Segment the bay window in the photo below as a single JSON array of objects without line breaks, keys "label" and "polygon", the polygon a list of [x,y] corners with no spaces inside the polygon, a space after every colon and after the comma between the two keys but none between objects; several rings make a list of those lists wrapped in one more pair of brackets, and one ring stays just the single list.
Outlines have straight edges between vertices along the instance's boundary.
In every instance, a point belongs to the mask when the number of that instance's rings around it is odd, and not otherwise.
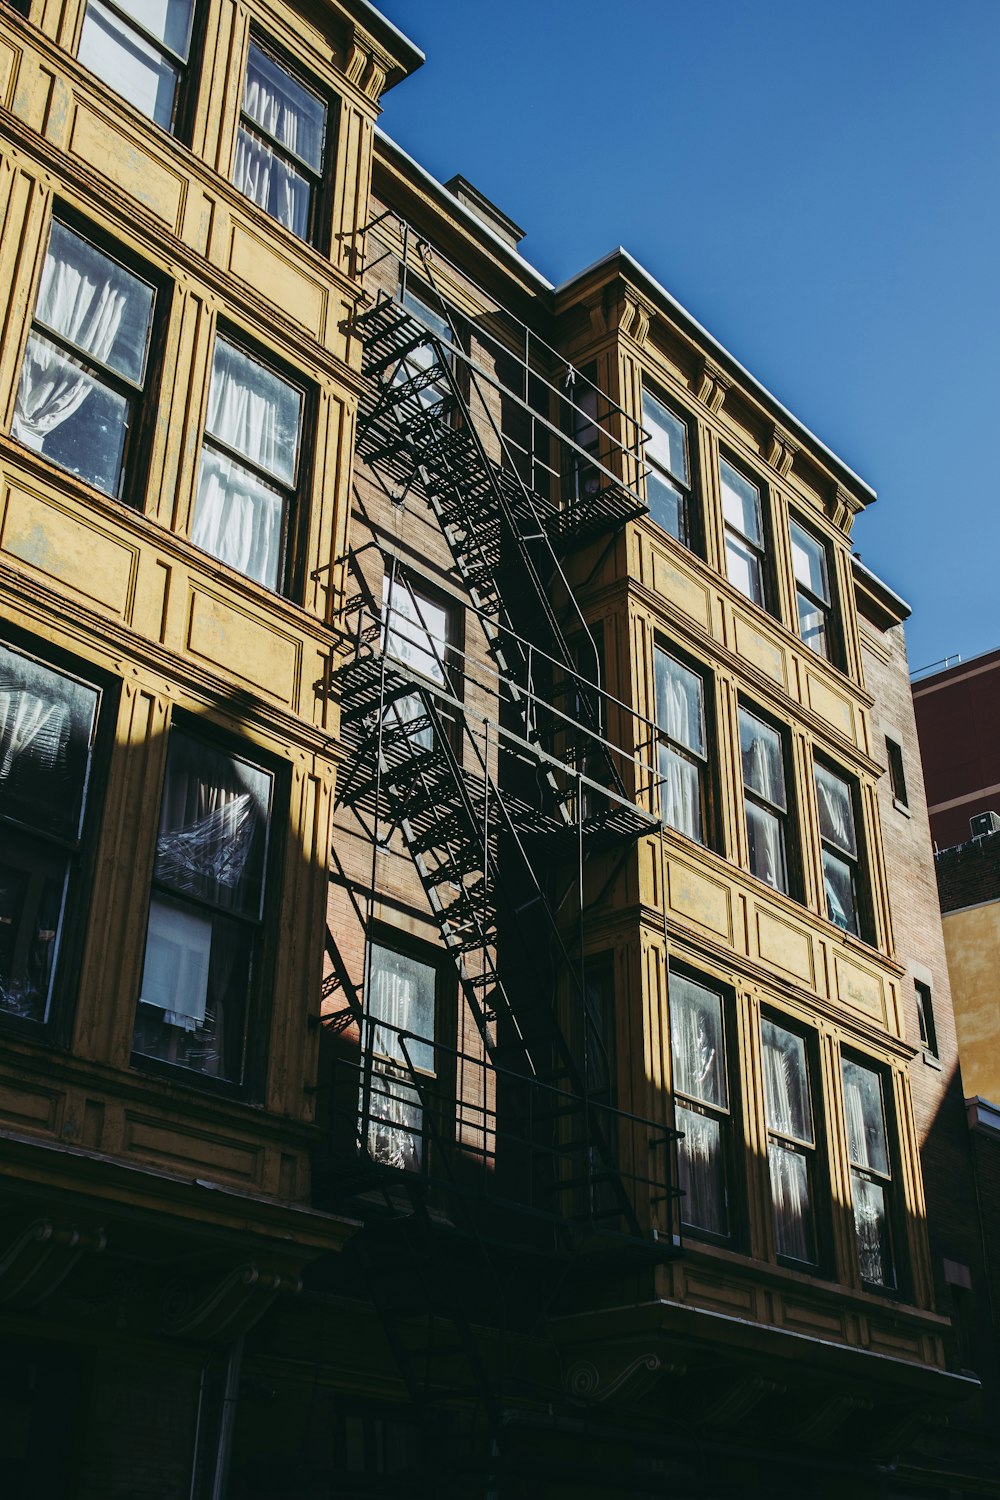
[{"label": "bay window", "polygon": [[891,1192],[892,1176],[882,1076],[875,1068],[845,1056],[841,1060],[856,1239],[862,1281],[880,1287],[895,1288],[896,1282],[891,1226]]},{"label": "bay window", "polygon": [[798,631],[803,642],[819,654],[829,659],[833,659],[832,606],[827,552],[824,545],[792,519],[790,523],[790,534],[797,603]]},{"label": "bay window", "polygon": [[238,190],[300,239],[315,242],[318,237],[318,202],[322,188],[328,129],[328,106],[318,94],[254,42],[249,42],[240,120],[232,179]]},{"label": "bay window", "polygon": [[650,519],[662,529],[685,545],[690,546],[690,509],[691,481],[688,426],[685,421],[646,389],[642,392],[642,422],[648,434],[645,444],[645,455],[649,468],[646,478],[646,493]]},{"label": "bay window", "polygon": [[423,1107],[415,1076],[419,1074],[421,1087],[433,1086],[436,1075],[434,1042],[437,1006],[437,967],[379,942],[373,942],[369,949],[369,995],[367,1033],[365,1040],[367,1107],[362,1099],[368,1153],[382,1165],[417,1172],[425,1165],[425,1125]]},{"label": "bay window", "polygon": [[196,0],[88,0],[77,54],[81,63],[137,109],[169,132],[176,128],[180,101],[188,68]]},{"label": "bay window", "polygon": [[150,345],[156,296],[154,288],[59,220],[53,220],[18,390],[11,431],[14,438],[77,477],[112,496],[121,497],[148,376]]},{"label": "bay window", "polygon": [[299,475],[304,393],[220,333],[216,338],[191,541],[225,563],[274,591],[279,591],[289,583],[290,534],[298,519],[294,514]]},{"label": "bay window", "polygon": [[813,1191],[816,1143],[806,1042],[802,1036],[766,1016],[761,1023],[766,1119],[768,1135],[768,1161],[776,1251],[779,1257],[815,1265],[817,1256]]},{"label": "bay window", "polygon": [[766,608],[765,573],[766,552],[760,487],[734,468],[726,459],[719,459],[724,525],[727,575],[731,583],[760,608]]},{"label": "bay window", "polygon": [[81,872],[85,818],[88,810],[95,734],[101,694],[97,688],[0,643],[0,1017],[41,1027],[51,1020],[56,971],[69,906]]},{"label": "bay window", "polygon": [[822,858],[827,915],[831,921],[844,930],[860,936],[862,928],[861,891],[858,842],[856,832],[853,789],[849,781],[817,760],[814,767],[822,850]]},{"label": "bay window", "polygon": [[784,747],[780,733],[741,705],[739,712],[739,729],[744,801],[751,873],[775,889],[789,892],[789,872],[787,828],[789,811],[785,772]]},{"label": "bay window", "polygon": [[708,772],[704,682],[700,675],[687,667],[659,646],[655,652],[655,699],[658,734],[658,773],[660,785],[661,816],[664,823],[698,842],[706,843],[706,785]]},{"label": "bay window", "polygon": [[731,1237],[733,1230],[730,1208],[729,1166],[731,1124],[723,1000],[720,994],[674,971],[669,977],[669,1005],[676,1129],[684,1134],[678,1145],[679,1185],[683,1192],[680,1209],[682,1222],[690,1228],[721,1238]]},{"label": "bay window", "polygon": [[269,825],[273,798],[273,776],[258,766],[180,729],[170,735],[155,854],[144,960],[133,1042],[134,1054],[235,1085],[244,1084],[251,992],[258,979],[265,909]]}]

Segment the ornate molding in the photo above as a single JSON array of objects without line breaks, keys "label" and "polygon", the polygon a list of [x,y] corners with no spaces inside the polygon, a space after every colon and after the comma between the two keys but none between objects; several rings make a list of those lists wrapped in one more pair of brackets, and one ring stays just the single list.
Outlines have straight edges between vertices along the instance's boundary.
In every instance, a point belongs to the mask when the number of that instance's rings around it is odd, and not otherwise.
[{"label": "ornate molding", "polygon": [[640,349],[645,346],[655,314],[651,305],[647,304],[632,296],[624,294],[619,321],[619,330],[622,335],[629,337]]},{"label": "ornate molding", "polygon": [[298,1275],[287,1271],[263,1269],[255,1263],[247,1262],[237,1266],[224,1275],[205,1292],[190,1281],[176,1281],[169,1290],[164,1303],[163,1331],[172,1336],[212,1341],[230,1341],[249,1330],[280,1295],[298,1295],[303,1283]]},{"label": "ornate molding", "polygon": [[843,1424],[852,1413],[860,1411],[872,1411],[873,1402],[856,1396],[846,1391],[840,1391],[826,1396],[817,1406],[811,1415],[796,1426],[793,1435],[797,1441],[816,1442],[828,1440]]},{"label": "ornate molding", "polygon": [[349,81],[373,102],[378,102],[385,85],[392,64],[390,59],[376,48],[369,37],[360,37],[356,31],[352,37],[345,64],[344,71]]},{"label": "ornate molding", "polygon": [[858,500],[839,484],[834,484],[831,489],[828,507],[830,517],[835,525],[846,532],[850,531],[854,518],[860,511],[862,507]]},{"label": "ornate molding", "polygon": [[27,1227],[13,1242],[0,1259],[0,1304],[20,1309],[36,1307],[52,1295],[86,1253],[102,1253],[107,1243],[104,1229],[83,1230],[72,1224],[57,1224],[47,1219],[39,1219]]},{"label": "ornate molding", "polygon": [[778,472],[781,477],[786,477],[790,471],[795,457],[800,450],[800,445],[784,430],[777,424],[773,424],[767,460],[768,464]]},{"label": "ornate molding", "polygon": [[579,1360],[569,1367],[565,1379],[567,1393],[571,1401],[581,1405],[614,1402],[627,1394],[629,1400],[639,1399],[649,1391],[663,1375],[684,1375],[685,1367],[682,1363],[666,1361],[652,1350],[627,1358],[609,1351],[599,1364],[591,1359]]},{"label": "ornate molding", "polygon": [[726,395],[734,382],[716,365],[706,358],[702,363],[701,375],[697,394],[699,399],[714,412],[718,412],[723,405]]},{"label": "ornate molding", "polygon": [[758,1375],[752,1375],[736,1380],[721,1397],[706,1407],[704,1414],[706,1422],[714,1426],[727,1426],[736,1424],[748,1416],[761,1400],[770,1395],[783,1393],[787,1388],[782,1384]]}]

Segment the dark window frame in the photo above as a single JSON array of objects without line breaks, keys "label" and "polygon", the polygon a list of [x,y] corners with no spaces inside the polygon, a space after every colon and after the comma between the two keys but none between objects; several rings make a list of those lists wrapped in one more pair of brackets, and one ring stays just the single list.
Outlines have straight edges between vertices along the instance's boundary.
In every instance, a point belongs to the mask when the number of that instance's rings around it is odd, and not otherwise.
[{"label": "dark window frame", "polygon": [[[909,1289],[904,1219],[900,1197],[901,1183],[899,1137],[893,1096],[891,1069],[850,1046],[841,1048],[840,1080],[842,1093],[846,1093],[844,1064],[852,1064],[876,1077],[879,1083],[881,1111],[888,1171],[884,1173],[868,1164],[855,1163],[851,1155],[849,1130],[846,1138],[851,1194],[850,1210],[852,1215],[860,1278],[864,1289],[889,1298],[904,1300]],[[882,1188],[892,1280],[876,1281],[865,1277],[857,1242],[856,1193],[855,1184],[857,1180],[868,1181]]]},{"label": "dark window frame", "polygon": [[[728,1222],[726,1232],[722,1234],[692,1223],[684,1218],[684,1198],[680,1199],[677,1211],[684,1237],[739,1252],[746,1248],[747,1220],[746,1186],[743,1172],[739,1170],[739,1142],[743,1096],[739,1070],[738,1048],[733,1044],[736,1033],[736,1006],[734,993],[730,988],[684,963],[669,962],[667,977],[668,1000],[667,1006],[671,1035],[671,1094],[673,1105],[718,1122],[720,1127],[720,1159],[723,1173],[722,1190]],[[713,1105],[678,1090],[674,1056],[673,1017],[670,1011],[670,982],[673,975],[719,998],[724,1052],[723,1074],[728,1096],[725,1107]],[[678,1187],[680,1183],[679,1162],[683,1144],[677,1143]],[[682,1129],[675,1116],[675,1127]]]},{"label": "dark window frame", "polygon": [[156,842],[167,775],[170,734],[176,731],[191,741],[200,741],[213,751],[262,771],[271,776],[271,798],[262,871],[264,911],[259,919],[235,918],[258,934],[247,987],[242,1055],[243,1071],[240,1081],[211,1076],[189,1067],[134,1050],[135,1019],[138,1014],[138,993],[142,980],[142,964],[137,973],[130,1064],[134,1071],[170,1080],[172,1084],[189,1088],[197,1093],[261,1104],[265,1096],[270,1031],[274,1010],[273,984],[280,934],[282,909],[286,898],[281,879],[285,855],[292,772],[287,762],[273,753],[187,711],[178,709],[173,712],[166,733],[147,887],[144,934],[148,932],[149,910],[154,895],[177,896],[166,884],[158,883],[154,871]]},{"label": "dark window frame", "polygon": [[914,977],[914,993],[920,1043],[926,1052],[935,1058],[940,1057],[933,1003],[932,985]]},{"label": "dark window frame", "polygon": [[[73,206],[54,200],[45,242],[33,288],[31,316],[26,321],[13,395],[15,402],[32,331],[82,366],[102,386],[123,398],[128,403],[128,418],[121,459],[118,490],[115,494],[68,469],[52,457],[21,442],[18,446],[56,469],[69,480],[140,513],[144,513],[148,478],[148,466],[159,407],[160,385],[174,285],[171,279],[160,269],[133,255],[101,226],[86,218]],[[153,291],[153,303],[146,340],[143,382],[140,386],[96,360],[36,317],[53,225],[58,225]]]},{"label": "dark window frame", "polygon": [[[831,914],[824,873],[822,888],[824,914],[839,930],[869,944],[873,937],[873,920],[867,854],[861,812],[860,786],[857,779],[825,755],[813,750],[813,785],[816,801],[821,854],[821,873],[824,868],[822,855],[826,854],[850,870],[857,931],[839,924]],[[819,815],[819,793],[816,771],[819,766],[848,789],[856,850],[853,854],[823,834],[822,821]]]},{"label": "dark window frame", "polygon": [[[726,448],[719,448],[717,467],[723,527],[723,559],[725,576],[740,597],[773,617],[776,613],[774,581],[772,575],[774,549],[773,545],[770,488],[763,476],[758,475]],[[726,519],[723,498],[723,465],[727,466],[736,476],[755,490],[758,498],[757,508],[760,525],[760,541],[756,542]],[[730,576],[729,561],[730,535],[754,556],[758,564],[761,596],[760,600],[745,592]]]},{"label": "dark window frame", "polygon": [[[165,126],[120,94],[109,80],[96,73],[92,74],[128,106],[164,133],[185,144],[189,143],[199,79],[197,63],[202,57],[206,25],[207,7],[206,0],[193,0],[191,25],[187,58],[182,58],[162,40],[149,31],[140,20],[124,11],[117,0],[101,0],[102,4],[112,13],[126,32],[135,32],[140,39],[176,70],[178,77],[170,125]],[[83,9],[81,36],[89,5],[88,0]]]},{"label": "dark window frame", "polygon": [[[281,161],[303,176],[310,184],[310,203],[307,233],[302,236],[240,190],[233,181],[233,186],[245,201],[249,202],[273,224],[277,224],[298,243],[309,245],[322,255],[329,253],[333,231],[331,213],[340,128],[340,96],[270,35],[251,24],[244,55],[233,148],[233,171],[235,167],[237,143],[240,130],[262,141],[277,154]],[[256,47],[269,61],[321,104],[326,112],[322,161],[317,172],[246,114],[244,106],[247,71],[252,47]]]},{"label": "dark window frame", "polygon": [[[815,1255],[813,1260],[802,1260],[778,1249],[775,1227],[775,1253],[778,1264],[824,1277],[831,1273],[831,1203],[828,1189],[826,1120],[823,1105],[821,1062],[817,1032],[772,1007],[764,1007],[761,1013],[761,1023],[768,1022],[803,1042],[806,1071],[806,1089],[810,1107],[813,1137],[811,1142],[773,1126],[768,1118],[766,1075],[763,1092],[766,1131],[769,1148],[772,1136],[783,1149],[806,1158],[809,1195],[809,1215]],[[762,1057],[764,1044],[762,1031],[761,1039]],[[770,1183],[770,1162],[767,1175]]]},{"label": "dark window frame", "polygon": [[[658,804],[661,826],[669,828],[705,848],[715,849],[717,833],[715,811],[715,765],[711,747],[716,744],[714,702],[714,678],[709,668],[688,657],[671,642],[658,634],[654,642],[653,665],[653,718],[656,726],[655,747],[656,756],[653,772],[656,779]],[[661,653],[674,661],[683,669],[699,679],[702,686],[702,702],[705,749],[701,755],[670,735],[665,725],[661,725],[656,703],[656,653]],[[699,799],[702,836],[701,840],[666,821],[664,813],[664,792],[660,767],[660,752],[661,746],[685,762],[698,768]]]},{"label": "dark window frame", "polygon": [[886,732],[885,737],[887,761],[887,766],[894,805],[903,810],[909,811],[909,801],[902,743],[890,734]]},{"label": "dark window frame", "polygon": [[[676,490],[680,496],[681,536],[675,536],[670,530],[659,525],[650,513],[647,518],[663,534],[671,536],[690,552],[701,556],[702,539],[697,515],[698,435],[698,425],[692,414],[687,413],[674,402],[666,398],[656,386],[643,380],[640,402],[640,411],[647,396],[666,410],[684,429],[688,476],[687,483],[660,464],[650,455],[648,443],[644,445],[644,457],[651,470],[663,477],[668,486]],[[646,487],[648,504],[648,476]]]},{"label": "dark window frame", "polygon": [[48,1017],[41,1021],[0,1012],[0,1025],[5,1031],[63,1049],[70,1045],[81,967],[93,900],[94,883],[107,787],[115,744],[121,680],[96,666],[5,621],[0,643],[10,651],[97,692],[97,697],[79,835],[72,841],[32,828],[24,823],[0,814],[0,831],[9,827],[15,839],[26,844],[36,840],[44,850],[64,851],[67,867]]},{"label": "dark window frame", "polygon": [[[445,724],[449,745],[461,761],[463,741],[459,710],[447,700],[452,697],[460,703],[464,700],[465,678],[464,632],[465,616],[461,600],[435,584],[433,580],[400,562],[394,569],[385,568],[382,577],[382,609],[386,610],[391,580],[409,597],[411,591],[416,600],[418,615],[421,599],[444,613],[446,631],[442,660],[444,682],[440,684],[390,651],[388,621],[384,622],[382,647],[389,659],[410,671],[425,684],[437,701],[438,711]],[[421,631],[433,640],[423,623],[419,621],[413,632]]]},{"label": "dark window frame", "polygon": [[[315,385],[300,371],[240,327],[220,318],[215,325],[199,432],[198,463],[187,540],[194,530],[201,470],[201,456],[205,446],[246,469],[267,488],[281,493],[286,501],[277,581],[273,587],[256,579],[193,542],[193,546],[243,578],[277,596],[299,603],[304,588],[307,535],[315,462],[315,434],[318,417],[318,395]],[[220,337],[240,354],[291,387],[302,397],[294,484],[290,486],[254,461],[208,432],[207,427],[216,348]]]},{"label": "dark window frame", "polygon": [[[790,513],[789,518],[789,542],[794,538],[792,528],[796,528],[821,551],[824,562],[829,599],[824,600],[796,575],[793,560],[792,575],[796,609],[795,629],[801,641],[819,657],[838,667],[842,665],[842,650],[838,624],[839,615],[833,559],[829,544],[800,519],[796,513]],[[827,645],[827,650],[820,650],[804,638],[801,625],[801,602],[803,598],[812,609],[821,613],[824,620],[823,634]]]},{"label": "dark window frame", "polygon": [[[747,832],[749,854],[750,831],[746,808],[747,802],[751,802],[775,818],[781,827],[786,886],[772,886],[766,879],[763,883],[802,903],[804,885],[795,774],[789,727],[776,720],[750,700],[740,695],[738,699],[738,715],[744,713],[778,736],[787,807],[783,810],[752,789],[748,788],[742,762],[742,738],[739,734],[741,780],[744,802],[744,820]],[[763,879],[753,874],[752,868],[750,872],[754,879]]]}]

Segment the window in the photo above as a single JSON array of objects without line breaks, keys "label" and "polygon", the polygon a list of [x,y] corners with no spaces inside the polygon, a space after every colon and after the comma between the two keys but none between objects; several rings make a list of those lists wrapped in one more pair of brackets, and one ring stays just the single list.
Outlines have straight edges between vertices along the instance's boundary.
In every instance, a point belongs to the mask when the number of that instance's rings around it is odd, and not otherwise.
[{"label": "window", "polygon": [[[446,409],[450,407],[452,399],[451,385],[443,374],[435,375],[435,371],[439,369],[441,356],[431,343],[422,343],[407,352],[394,374],[393,384],[398,385],[411,380],[415,382],[416,399],[425,411],[440,404]],[[408,282],[400,294],[402,304],[444,348],[441,354],[450,366],[452,359],[448,347],[454,343],[455,335],[449,321],[443,310],[436,310],[413,291]]]},{"label": "window", "polygon": [[768,1134],[768,1160],[776,1250],[779,1257],[815,1265],[817,1253],[812,1184],[816,1151],[807,1050],[805,1038],[764,1016],[761,1023],[766,1119]]},{"label": "window", "polygon": [[170,737],[155,856],[144,961],[133,1043],[134,1053],[236,1085],[245,1083],[250,996],[261,957],[273,777],[263,769],[196,736],[174,729]]},{"label": "window", "polygon": [[932,1000],[931,986],[915,979],[914,984],[919,1037],[922,1046],[935,1057],[939,1056]]},{"label": "window", "polygon": [[6,0],[6,2],[14,12],[26,17],[29,16],[31,0]]},{"label": "window", "polygon": [[657,648],[655,654],[655,690],[656,716],[659,733],[658,758],[662,820],[668,825],[698,842],[706,843],[707,742],[703,679],[663,649]]},{"label": "window", "polygon": [[317,239],[317,207],[322,181],[326,147],[328,108],[319,95],[251,41],[248,53],[240,124],[237,136],[233,183],[242,193],[303,241]]},{"label": "window", "polygon": [[825,546],[806,531],[793,518],[790,522],[791,547],[797,599],[798,631],[803,642],[819,654],[832,660],[834,654],[831,624],[832,608],[827,552]]},{"label": "window", "polygon": [[567,484],[564,490],[569,504],[598,496],[606,479],[599,466],[601,461],[602,431],[599,420],[600,397],[594,381],[597,373],[596,366],[590,365],[578,376],[573,372],[574,377],[567,387],[568,404],[565,415],[571,445],[568,451]]},{"label": "window", "polygon": [[50,1021],[57,965],[72,890],[79,882],[100,690],[0,644],[0,1017],[41,1025]]},{"label": "window", "polygon": [[765,547],[760,489],[725,460],[720,458],[720,471],[724,520],[727,575],[731,583],[747,597],[762,608],[766,607],[764,571]]},{"label": "window", "polygon": [[886,740],[886,749],[891,788],[894,802],[904,808],[908,808],[908,796],[905,776],[902,747],[899,743],[887,735]]},{"label": "window", "polygon": [[731,1123],[724,1028],[724,1009],[721,995],[673,971],[668,979],[676,1127],[684,1135],[678,1146],[679,1185],[683,1192],[680,1212],[684,1225],[726,1239],[732,1234],[728,1165]]},{"label": "window", "polygon": [[195,0],[88,0],[78,52],[80,62],[139,111],[170,132],[176,128],[191,45]]},{"label": "window", "polygon": [[822,858],[827,912],[829,919],[842,929],[857,935],[861,934],[859,863],[852,788],[849,782],[818,761],[814,765],[822,848]]},{"label": "window", "polygon": [[140,402],[147,379],[155,297],[153,288],[58,220],[53,221],[15,406],[12,436],[70,473],[114,497],[122,494],[129,451],[134,442]]},{"label": "window", "polygon": [[377,1163],[401,1169],[418,1172],[425,1165],[425,1125],[421,1091],[434,1084],[436,1074],[434,1041],[437,1006],[437,967],[374,941],[369,950],[369,1010],[367,1052],[370,1062],[370,1101],[366,1113],[367,1149]]},{"label": "window", "polygon": [[844,1056],[841,1060],[856,1238],[862,1281],[889,1289],[896,1286],[890,1218],[891,1171],[882,1078],[877,1070]]},{"label": "window", "polygon": [[[383,585],[384,649],[391,658],[440,687],[446,687],[449,662],[449,647],[454,635],[453,613],[446,604],[433,598],[400,574],[385,576]],[[394,701],[387,715],[387,723],[408,727],[407,739],[412,746],[430,749],[433,744],[433,732],[421,694],[415,693]],[[439,707],[447,723],[452,726],[454,719],[442,702]]]},{"label": "window", "polygon": [[775,889],[789,892],[789,870],[787,844],[788,805],[782,736],[742,705],[739,710],[740,747],[745,809],[751,873]]},{"label": "window", "polygon": [[220,334],[216,339],[191,541],[225,563],[271,589],[280,590],[289,582],[289,537],[296,518],[292,514],[298,484],[304,393]]},{"label": "window", "polygon": [[650,467],[646,479],[646,492],[650,518],[662,529],[685,545],[690,546],[690,504],[691,484],[688,428],[686,422],[645,389],[642,395],[642,422],[649,435],[645,444],[645,456]]}]

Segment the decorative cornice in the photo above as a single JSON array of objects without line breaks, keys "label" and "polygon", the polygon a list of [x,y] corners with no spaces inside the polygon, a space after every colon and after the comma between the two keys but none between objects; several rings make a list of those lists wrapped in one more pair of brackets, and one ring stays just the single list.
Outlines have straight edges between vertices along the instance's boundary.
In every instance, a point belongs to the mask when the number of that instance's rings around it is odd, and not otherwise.
[{"label": "decorative cornice", "polygon": [[665,1360],[652,1350],[637,1355],[620,1347],[596,1350],[594,1359],[580,1359],[568,1368],[565,1381],[568,1396],[574,1403],[582,1405],[617,1402],[626,1397],[631,1401],[640,1399],[664,1376],[683,1376],[686,1368],[683,1363]]},{"label": "decorative cornice", "polygon": [[756,1374],[737,1379],[716,1401],[705,1408],[704,1418],[707,1423],[714,1426],[726,1426],[735,1425],[749,1415],[762,1399],[774,1394],[783,1394],[786,1389],[785,1385]]},{"label": "decorative cornice", "polygon": [[831,487],[828,502],[828,512],[833,523],[840,529],[846,532],[850,531],[854,518],[862,509],[860,502],[843,486],[836,484]]},{"label": "decorative cornice", "polygon": [[734,383],[720,368],[706,357],[703,359],[700,380],[697,394],[699,400],[706,404],[713,413],[717,413],[722,407],[727,393]]},{"label": "decorative cornice", "polygon": [[801,445],[784,429],[776,423],[772,425],[767,460],[768,464],[777,471],[782,478],[786,477],[790,471],[795,457],[801,450]]},{"label": "decorative cornice", "polygon": [[655,311],[651,304],[626,293],[623,298],[619,322],[619,333],[627,337],[639,348],[645,347],[651,326],[655,318]]}]

